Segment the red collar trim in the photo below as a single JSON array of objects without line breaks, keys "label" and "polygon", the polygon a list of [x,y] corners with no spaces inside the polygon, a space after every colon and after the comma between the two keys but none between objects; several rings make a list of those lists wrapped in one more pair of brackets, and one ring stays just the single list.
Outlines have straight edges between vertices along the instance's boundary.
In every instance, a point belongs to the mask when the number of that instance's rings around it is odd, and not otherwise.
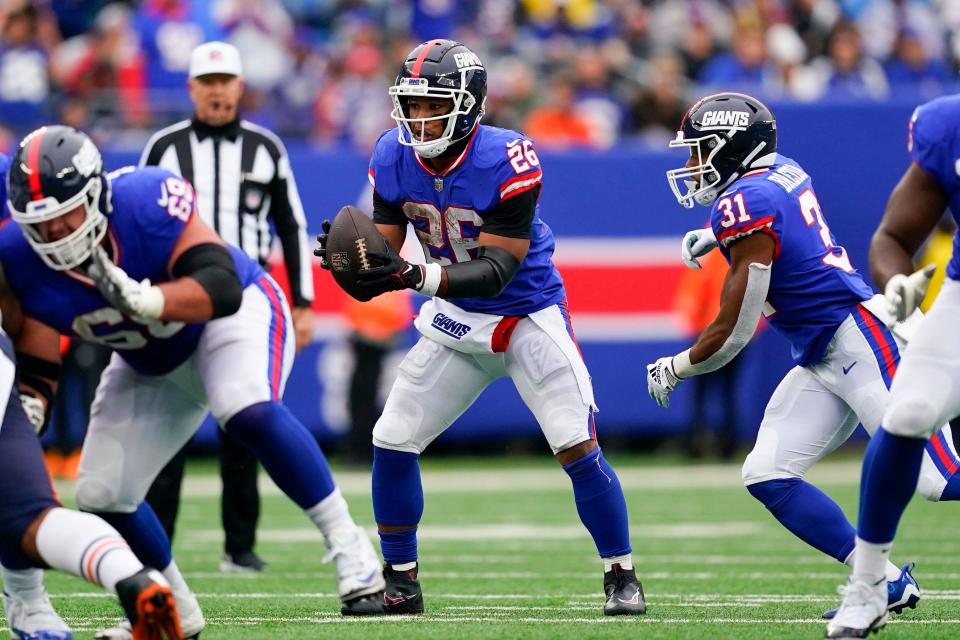
[{"label": "red collar trim", "polygon": [[446,176],[462,164],[469,151],[476,136],[479,126],[472,132],[468,143],[461,154],[445,169],[441,172],[437,172],[424,162],[420,156],[413,148],[411,150],[420,166],[429,174],[433,176]]}]

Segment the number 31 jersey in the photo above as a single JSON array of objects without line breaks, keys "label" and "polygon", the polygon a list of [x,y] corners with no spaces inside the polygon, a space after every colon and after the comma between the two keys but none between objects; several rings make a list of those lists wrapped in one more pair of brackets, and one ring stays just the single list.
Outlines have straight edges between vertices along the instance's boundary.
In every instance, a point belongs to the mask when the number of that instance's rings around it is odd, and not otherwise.
[{"label": "number 31 jersey", "polygon": [[827,225],[813,189],[809,175],[793,160],[779,154],[771,167],[748,172],[719,197],[711,211],[711,225],[724,257],[730,262],[729,245],[737,239],[756,232],[769,234],[776,244],[765,313],[768,322],[791,342],[794,362],[802,366],[814,364],[820,360],[836,330],[855,305],[872,297],[874,293],[852,266],[844,248],[837,243]]},{"label": "number 31 jersey", "polygon": [[[542,172],[532,141],[518,132],[480,125],[460,156],[442,173],[433,172],[413,149],[399,144],[396,129],[386,131],[378,140],[370,162],[369,178],[378,195],[390,205],[402,211],[414,228],[428,261],[448,265],[471,260],[476,256],[479,245],[478,238],[487,217],[503,201],[539,186]],[[500,295],[494,298],[457,298],[452,301],[466,311],[516,316],[529,314],[561,302],[565,296],[562,279],[551,259],[555,244],[552,230],[540,219],[538,203],[530,232],[529,250],[517,273]]]}]

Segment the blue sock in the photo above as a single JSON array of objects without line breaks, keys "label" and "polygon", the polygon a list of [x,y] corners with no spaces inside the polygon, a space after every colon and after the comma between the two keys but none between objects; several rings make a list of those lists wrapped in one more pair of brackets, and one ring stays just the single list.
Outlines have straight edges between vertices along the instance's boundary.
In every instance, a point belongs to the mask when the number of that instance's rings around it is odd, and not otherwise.
[{"label": "blue sock", "polygon": [[300,507],[305,510],[313,507],[333,492],[336,486],[326,460],[315,439],[284,405],[278,402],[263,402],[245,408],[228,421],[224,429],[252,450],[277,486]]},{"label": "blue sock", "polygon": [[604,458],[601,449],[598,447],[582,458],[563,466],[572,481],[577,510],[581,520],[593,538],[599,554],[603,558],[625,555],[631,553],[627,509],[622,489],[616,474]]},{"label": "blue sock", "polygon": [[395,526],[410,526],[411,528],[393,532],[378,531],[381,542],[381,550],[385,561],[392,565],[414,562],[417,558],[416,526],[423,515],[424,501],[419,466],[419,458],[417,454],[386,449],[374,446],[372,476],[372,490],[374,514],[378,525]]},{"label": "blue sock", "polygon": [[883,544],[893,541],[899,521],[917,486],[924,448],[927,443],[927,439],[898,436],[888,433],[881,427],[871,439],[864,457],[862,471],[858,536],[868,543]]},{"label": "blue sock", "polygon": [[946,484],[940,497],[940,501],[951,501],[960,500],[960,478],[958,472],[959,462],[950,448],[947,437],[943,430],[934,433],[925,447],[926,451],[940,474],[945,478]]},{"label": "blue sock", "polygon": [[172,557],[170,542],[166,533],[152,508],[144,500],[134,513],[101,512],[94,512],[115,528],[127,542],[134,553],[143,564],[152,568],[163,570],[170,564]]},{"label": "blue sock", "polygon": [[764,505],[781,524],[799,538],[814,548],[844,563],[854,548],[856,532],[839,506],[818,488],[798,478],[771,480],[748,485],[747,490]]}]

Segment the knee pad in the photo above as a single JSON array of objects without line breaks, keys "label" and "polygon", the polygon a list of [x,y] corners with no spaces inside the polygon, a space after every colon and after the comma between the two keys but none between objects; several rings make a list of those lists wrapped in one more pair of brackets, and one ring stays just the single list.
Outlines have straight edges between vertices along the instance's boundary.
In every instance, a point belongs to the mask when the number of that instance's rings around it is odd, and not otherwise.
[{"label": "knee pad", "polygon": [[122,511],[118,507],[119,496],[116,490],[112,489],[108,484],[98,479],[85,479],[81,477],[77,482],[75,500],[79,509],[83,511],[96,512],[105,511]]},{"label": "knee pad", "polygon": [[766,480],[788,477],[792,475],[777,467],[777,454],[779,439],[776,431],[762,428],[759,432],[753,449],[746,458],[742,466],[741,474],[744,485],[748,486]]},{"label": "knee pad", "polygon": [[519,361],[525,375],[534,386],[542,386],[546,380],[556,373],[570,366],[565,355],[549,336],[541,333],[530,336],[516,345],[520,351]]},{"label": "knee pad", "polygon": [[380,448],[420,454],[426,443],[417,441],[417,433],[422,422],[424,409],[418,402],[404,394],[398,394],[396,398],[391,398],[377,422],[373,430],[373,443]]},{"label": "knee pad", "polygon": [[929,437],[940,425],[939,415],[940,411],[930,399],[920,396],[915,396],[896,401],[887,408],[882,424],[884,429],[890,434],[904,437],[921,438]]},{"label": "knee pad", "polygon": [[945,479],[938,474],[928,474],[921,472],[918,481],[916,492],[927,501],[936,502],[940,501],[942,495],[947,483]]}]

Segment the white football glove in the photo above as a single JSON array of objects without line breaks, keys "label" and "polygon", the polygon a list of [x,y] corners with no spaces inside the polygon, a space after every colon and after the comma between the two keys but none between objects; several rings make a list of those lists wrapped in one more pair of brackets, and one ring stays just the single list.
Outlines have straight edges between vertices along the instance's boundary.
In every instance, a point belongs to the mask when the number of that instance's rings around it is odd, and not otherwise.
[{"label": "white football glove", "polygon": [[699,270],[701,266],[697,259],[706,255],[717,246],[717,242],[713,229],[708,227],[689,231],[685,235],[682,242],[681,253],[682,262],[689,268]]},{"label": "white football glove", "polygon": [[674,373],[672,362],[674,357],[662,357],[654,363],[647,366],[647,379],[649,396],[662,408],[668,408],[670,404],[669,395],[683,380]]},{"label": "white football glove", "polygon": [[38,398],[26,393],[20,393],[20,400],[22,407],[28,419],[38,434],[42,433],[46,420],[46,412],[44,402]]},{"label": "white football glove", "polygon": [[140,321],[151,321],[160,320],[164,307],[164,295],[158,287],[151,285],[149,278],[138,282],[129,276],[124,270],[113,263],[102,247],[98,247],[93,253],[93,258],[88,272],[107,301],[120,311]]},{"label": "white football glove", "polygon": [[895,317],[898,322],[902,322],[915,311],[924,298],[932,277],[936,269],[936,264],[930,264],[925,267],[916,271],[910,275],[898,274],[889,279],[885,287],[884,294],[889,312]]}]

